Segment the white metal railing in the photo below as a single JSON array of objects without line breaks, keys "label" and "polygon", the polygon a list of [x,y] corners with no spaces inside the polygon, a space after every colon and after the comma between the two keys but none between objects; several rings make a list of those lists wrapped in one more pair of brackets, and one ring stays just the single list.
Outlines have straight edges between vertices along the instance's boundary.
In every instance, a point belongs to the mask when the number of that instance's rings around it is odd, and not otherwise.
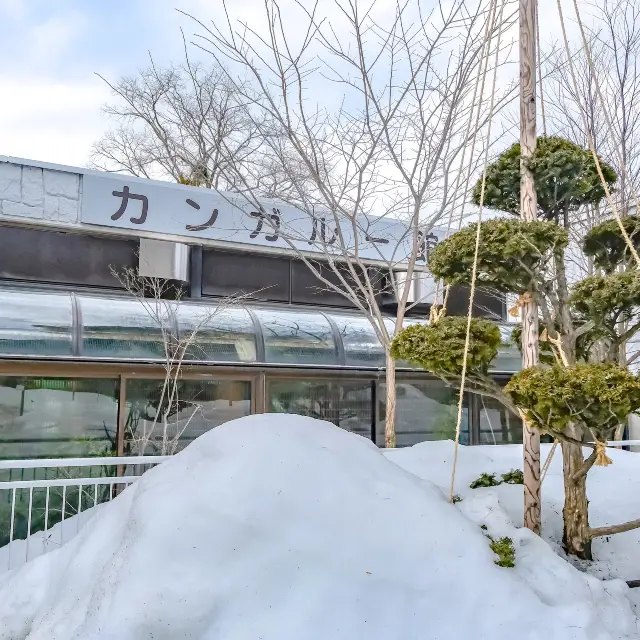
[{"label": "white metal railing", "polygon": [[128,466],[135,465],[141,465],[156,464],[166,460],[171,456],[129,456],[127,457],[99,457],[77,458],[44,459],[0,460],[0,470],[5,469],[48,468],[73,467],[112,466],[124,465]]},{"label": "white metal railing", "polygon": [[622,441],[607,441],[607,447],[612,447],[635,446],[640,446],[640,440],[626,440]]},{"label": "white metal railing", "polygon": [[[0,546],[0,572],[8,570],[60,546],[77,534],[92,514],[89,510],[114,498],[117,493],[136,481],[144,471],[168,459],[171,456],[139,456],[133,457],[73,458],[30,460],[0,460]],[[91,477],[84,469],[98,467],[101,474]],[[48,478],[49,470],[56,470],[56,477]],[[31,470],[33,477],[25,478],[25,470]],[[15,471],[20,471],[20,479],[14,479]],[[75,478],[71,470],[77,470]]]}]

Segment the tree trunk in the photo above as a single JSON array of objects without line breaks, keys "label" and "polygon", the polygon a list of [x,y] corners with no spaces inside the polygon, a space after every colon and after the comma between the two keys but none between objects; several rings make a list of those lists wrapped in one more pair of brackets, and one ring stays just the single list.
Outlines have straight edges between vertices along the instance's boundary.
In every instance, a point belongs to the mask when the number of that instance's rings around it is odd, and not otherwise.
[{"label": "tree trunk", "polygon": [[[563,512],[564,527],[563,536],[563,545],[567,554],[572,555],[584,560],[592,560],[591,540],[589,535],[588,504],[586,489],[587,474],[582,475],[577,481],[572,479],[584,462],[583,448],[579,445],[562,442],[563,466],[565,497]],[[581,439],[581,433],[575,427],[571,426],[567,428],[566,434],[572,438]]]},{"label": "tree trunk", "polygon": [[395,418],[396,414],[396,364],[394,359],[387,350],[386,357],[386,409],[385,432],[385,448],[395,448],[396,444]]},{"label": "tree trunk", "polygon": [[[535,41],[537,0],[521,0],[519,8],[520,90],[520,136],[521,158],[520,209],[521,218],[526,221],[534,221],[537,217],[537,200],[533,173],[525,161],[534,155],[536,147],[536,56]],[[528,425],[525,420],[523,437],[525,498],[524,513],[524,525],[535,533],[540,534],[540,476],[539,433]],[[523,369],[538,365],[538,310],[536,302],[532,300],[522,306],[522,343]]]}]

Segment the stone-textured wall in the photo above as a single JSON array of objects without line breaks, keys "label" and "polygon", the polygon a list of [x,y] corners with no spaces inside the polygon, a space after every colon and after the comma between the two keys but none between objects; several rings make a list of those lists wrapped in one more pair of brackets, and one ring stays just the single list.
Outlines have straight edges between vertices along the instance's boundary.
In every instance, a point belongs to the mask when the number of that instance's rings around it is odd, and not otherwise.
[{"label": "stone-textured wall", "polygon": [[70,224],[78,223],[80,214],[80,175],[33,166],[21,165],[0,161],[0,218],[17,220],[24,219],[47,221]]}]

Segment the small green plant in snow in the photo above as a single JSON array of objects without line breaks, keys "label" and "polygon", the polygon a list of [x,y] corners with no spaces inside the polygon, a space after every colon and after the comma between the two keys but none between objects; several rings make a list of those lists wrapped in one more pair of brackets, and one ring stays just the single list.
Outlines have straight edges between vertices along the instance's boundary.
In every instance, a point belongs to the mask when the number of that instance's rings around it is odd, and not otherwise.
[{"label": "small green plant in snow", "polygon": [[496,540],[489,536],[491,549],[499,558],[495,560],[495,564],[501,567],[511,568],[515,567],[515,548],[512,539],[508,537],[503,537],[497,540]]},{"label": "small green plant in snow", "polygon": [[473,489],[484,487],[492,487],[500,485],[501,481],[497,480],[494,473],[490,474],[485,472],[480,475],[480,477],[475,480],[470,484],[470,488]]},{"label": "small green plant in snow", "polygon": [[523,471],[518,469],[513,469],[507,473],[501,475],[504,483],[510,484],[514,484],[524,485],[524,480]]}]

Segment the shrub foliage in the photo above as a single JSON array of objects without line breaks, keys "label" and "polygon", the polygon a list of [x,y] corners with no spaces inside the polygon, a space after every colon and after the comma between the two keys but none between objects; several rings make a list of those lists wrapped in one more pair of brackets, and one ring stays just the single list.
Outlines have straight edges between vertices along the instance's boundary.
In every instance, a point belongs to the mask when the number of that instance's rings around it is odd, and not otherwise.
[{"label": "shrub foliage", "polygon": [[628,415],[640,409],[640,379],[624,368],[611,363],[590,363],[570,366],[555,365],[551,367],[539,366],[526,369],[514,375],[506,386],[505,391],[517,406],[521,407],[530,421],[548,434],[563,433],[568,425],[573,422],[580,424],[600,440],[607,440]]},{"label": "shrub foliage", "polygon": [[[583,205],[599,201],[606,196],[591,152],[565,139],[552,136],[538,138],[535,152],[532,158],[527,160],[527,164],[533,173],[535,182],[538,208],[540,217],[550,221],[560,222]],[[485,184],[484,203],[487,207],[514,214],[520,214],[520,167],[521,157],[520,146],[517,142],[500,155],[498,159],[487,168]],[[600,164],[607,183],[612,186],[617,178],[615,171],[605,162],[600,159]],[[476,205],[480,202],[482,179],[479,179],[473,190],[472,199]]]},{"label": "shrub foliage", "polygon": [[[441,377],[456,377],[460,375],[463,367],[467,322],[466,318],[449,316],[432,325],[413,325],[405,328],[397,334],[392,343],[391,352],[395,359],[411,362]],[[497,354],[501,341],[501,335],[497,326],[490,321],[479,319],[472,319],[471,325],[470,346],[468,356],[468,371],[486,374],[490,364]]]},{"label": "shrub foliage", "polygon": [[[612,272],[620,265],[631,260],[630,250],[617,220],[613,219],[604,222],[590,230],[586,235],[583,241],[583,250],[586,255],[593,258],[595,266],[603,269],[607,272]],[[640,250],[640,218],[633,216],[627,216],[620,220],[636,251]]]},{"label": "shrub foliage", "polygon": [[[563,251],[568,241],[567,231],[554,224],[542,221],[527,222],[516,219],[492,219],[481,223],[481,240],[478,254],[476,282],[500,291],[520,293],[531,290],[537,275],[548,263],[554,251]],[[450,284],[466,284],[471,282],[475,251],[477,224],[471,224],[438,244],[429,256],[429,268],[435,276]]]}]

